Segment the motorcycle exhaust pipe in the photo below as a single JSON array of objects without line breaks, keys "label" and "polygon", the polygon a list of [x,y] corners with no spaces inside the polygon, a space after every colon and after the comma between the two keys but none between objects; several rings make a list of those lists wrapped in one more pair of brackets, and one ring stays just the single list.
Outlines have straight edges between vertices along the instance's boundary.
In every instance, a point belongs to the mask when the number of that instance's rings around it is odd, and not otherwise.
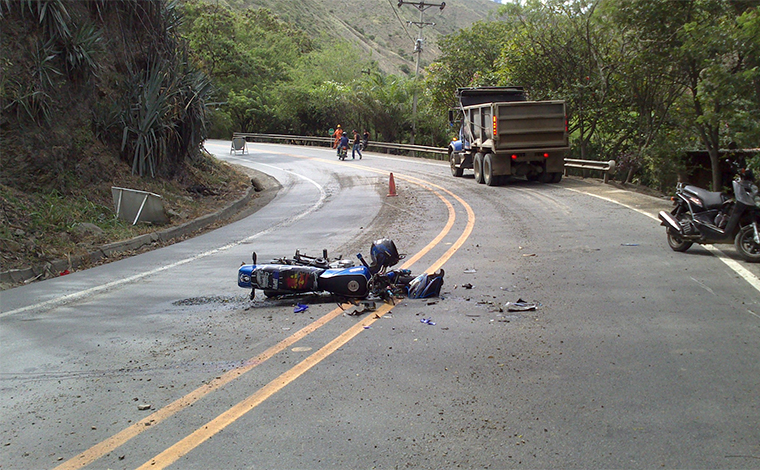
[{"label": "motorcycle exhaust pipe", "polygon": [[669,213],[665,211],[660,211],[658,216],[661,221],[661,225],[665,226],[673,230],[677,233],[683,235],[682,229],[678,221]]}]

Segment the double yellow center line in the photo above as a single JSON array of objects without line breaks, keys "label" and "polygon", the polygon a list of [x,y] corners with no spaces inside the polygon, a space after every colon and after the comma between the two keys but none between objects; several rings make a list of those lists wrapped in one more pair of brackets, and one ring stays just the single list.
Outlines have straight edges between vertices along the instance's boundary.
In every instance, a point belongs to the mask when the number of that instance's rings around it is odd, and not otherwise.
[{"label": "double yellow center line", "polygon": [[[152,469],[165,468],[260,404],[330,355],[392,309],[392,305],[384,304],[373,314],[357,323],[320,349],[251,395],[144,464],[140,468]],[[55,470],[80,469],[109,453],[143,432],[175,414],[281,352],[343,313],[343,308],[337,308],[238,367],[227,372],[130,426],[122,431],[90,448],[58,466]],[[449,214],[447,224],[427,246],[406,261],[400,268],[408,268],[439,244],[452,228],[457,217],[452,203],[441,193],[446,193],[455,199],[465,208],[468,218],[466,226],[461,236],[426,272],[434,272],[446,263],[468,238],[474,228],[475,216],[470,206],[458,196],[443,187],[412,177],[399,174],[398,178],[420,186],[434,193],[446,204]]]}]

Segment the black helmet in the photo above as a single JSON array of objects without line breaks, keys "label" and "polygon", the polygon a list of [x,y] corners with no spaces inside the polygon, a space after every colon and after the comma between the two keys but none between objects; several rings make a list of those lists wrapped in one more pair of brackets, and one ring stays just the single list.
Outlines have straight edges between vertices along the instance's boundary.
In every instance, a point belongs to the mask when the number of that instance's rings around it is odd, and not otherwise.
[{"label": "black helmet", "polygon": [[370,251],[372,263],[371,267],[375,270],[390,267],[398,263],[400,259],[397,249],[393,241],[387,238],[383,238],[373,242]]}]

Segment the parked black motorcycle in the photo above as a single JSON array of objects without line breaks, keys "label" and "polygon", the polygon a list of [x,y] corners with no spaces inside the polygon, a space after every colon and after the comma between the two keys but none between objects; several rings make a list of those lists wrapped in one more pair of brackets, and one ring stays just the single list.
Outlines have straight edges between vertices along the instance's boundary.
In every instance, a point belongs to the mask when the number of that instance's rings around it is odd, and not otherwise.
[{"label": "parked black motorcycle", "polygon": [[685,252],[695,243],[702,244],[727,244],[734,243],[739,254],[748,262],[760,262],[760,195],[749,170],[738,170],[738,177],[732,182],[734,197],[718,192],[713,192],[691,185],[678,184],[674,201],[675,208],[670,212],[660,210],[659,215],[662,225],[666,227],[668,244],[674,251]]}]

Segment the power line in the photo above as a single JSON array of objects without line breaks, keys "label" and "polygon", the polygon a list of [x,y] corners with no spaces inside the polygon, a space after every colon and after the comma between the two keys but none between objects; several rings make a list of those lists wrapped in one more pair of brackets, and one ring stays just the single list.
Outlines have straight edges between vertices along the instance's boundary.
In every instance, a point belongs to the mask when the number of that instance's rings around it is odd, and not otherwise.
[{"label": "power line", "polygon": [[[421,53],[422,53],[424,40],[422,31],[425,26],[434,26],[435,23],[424,21],[424,12],[430,8],[437,7],[442,11],[446,7],[446,2],[436,3],[428,3],[424,1],[412,1],[398,0],[398,7],[408,4],[418,9],[420,13],[419,22],[408,21],[408,25],[416,25],[419,29],[419,33],[418,37],[415,41],[414,53],[416,54],[415,83],[418,77]],[[416,130],[417,94],[417,87],[415,86],[414,90],[412,115],[412,125],[411,144],[414,145]]]},{"label": "power line", "polygon": [[406,22],[401,19],[396,10],[393,6],[393,4],[392,0],[388,0],[388,2],[395,16],[401,25],[402,28],[407,35],[411,40],[415,40],[406,28]]}]

